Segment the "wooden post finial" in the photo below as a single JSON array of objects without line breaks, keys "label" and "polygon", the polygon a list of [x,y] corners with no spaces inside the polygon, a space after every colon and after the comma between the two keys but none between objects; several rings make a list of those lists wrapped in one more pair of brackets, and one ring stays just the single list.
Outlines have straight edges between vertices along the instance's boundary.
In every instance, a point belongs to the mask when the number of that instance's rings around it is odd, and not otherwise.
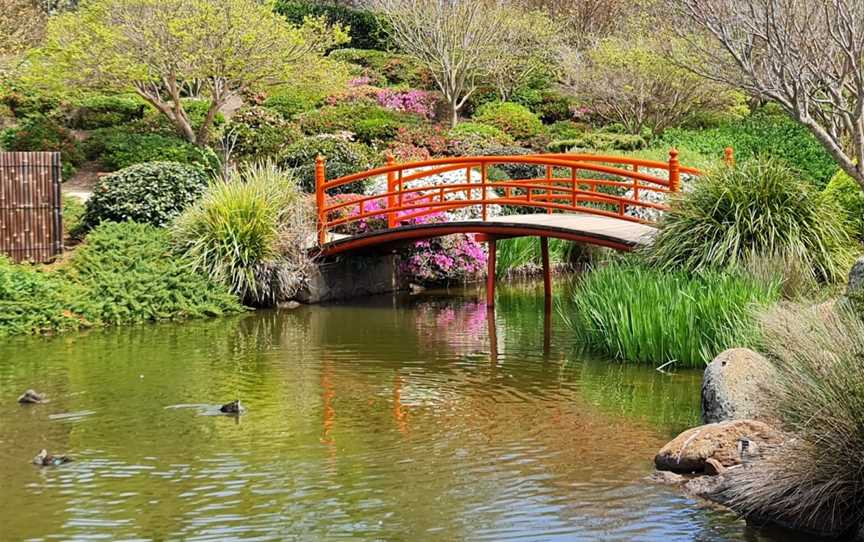
[{"label": "wooden post finial", "polygon": [[724,151],[724,160],[727,166],[732,167],[735,165],[734,150],[732,147],[726,147]]},{"label": "wooden post finial", "polygon": [[679,153],[677,149],[672,148],[669,153],[669,190],[676,193],[680,187],[680,164],[678,158]]}]

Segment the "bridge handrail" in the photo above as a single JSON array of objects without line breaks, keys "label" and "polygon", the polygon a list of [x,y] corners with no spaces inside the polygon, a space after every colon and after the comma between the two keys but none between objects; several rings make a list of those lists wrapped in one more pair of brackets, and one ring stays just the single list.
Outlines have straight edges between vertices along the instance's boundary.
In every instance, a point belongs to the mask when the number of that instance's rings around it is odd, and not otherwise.
[{"label": "bridge handrail", "polygon": [[[445,210],[450,210],[480,205],[485,222],[489,205],[514,205],[546,209],[550,213],[556,210],[587,213],[614,217],[630,221],[643,222],[647,220],[627,214],[627,207],[640,207],[657,211],[666,210],[665,204],[640,200],[640,192],[672,193],[679,191],[681,174],[702,175],[699,169],[679,165],[677,150],[671,149],[668,162],[617,156],[561,153],[500,156],[451,157],[397,164],[389,155],[387,165],[327,181],[325,159],[318,155],[315,170],[319,244],[325,244],[328,230],[337,226],[370,217],[387,217],[388,228],[395,228],[402,222]],[[363,196],[347,201],[327,204],[328,191],[362,180],[386,175],[388,187],[384,193]],[[546,178],[519,179],[502,181],[489,181],[486,168],[499,164],[530,164],[546,167]],[[405,188],[406,183],[452,171],[466,171],[466,182]],[[330,220],[332,212],[358,205],[359,214]],[[577,173],[584,171],[620,177],[625,180],[596,179],[579,177]],[[611,194],[597,191],[598,186],[607,186],[625,190],[624,194]],[[639,168],[666,171],[665,178],[642,172]],[[446,200],[446,194],[465,193],[465,200]],[[505,195],[489,197],[489,189],[504,189]],[[384,202],[383,208],[364,209],[372,201]],[[570,169],[570,176],[556,177],[556,170]],[[480,169],[480,182],[473,182],[471,171]],[[617,207],[617,211],[593,207],[591,203]],[[726,162],[732,163],[732,150],[726,149]],[[514,191],[525,192],[513,196]],[[480,198],[473,196],[479,190]]]}]

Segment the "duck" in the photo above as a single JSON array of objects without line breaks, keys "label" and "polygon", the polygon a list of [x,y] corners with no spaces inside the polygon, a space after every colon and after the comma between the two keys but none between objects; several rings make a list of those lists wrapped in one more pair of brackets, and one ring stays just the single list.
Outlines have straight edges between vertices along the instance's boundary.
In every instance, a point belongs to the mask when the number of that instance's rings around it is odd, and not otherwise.
[{"label": "duck", "polygon": [[31,389],[27,389],[18,399],[19,404],[39,404],[45,401],[44,395],[37,392]]},{"label": "duck", "polygon": [[244,413],[245,409],[241,404],[240,400],[238,398],[237,400],[227,403],[223,405],[219,408],[220,412],[227,414],[238,415]]},{"label": "duck", "polygon": [[64,455],[49,455],[46,449],[42,449],[33,459],[33,463],[39,466],[56,466],[68,463],[73,461],[73,459]]}]

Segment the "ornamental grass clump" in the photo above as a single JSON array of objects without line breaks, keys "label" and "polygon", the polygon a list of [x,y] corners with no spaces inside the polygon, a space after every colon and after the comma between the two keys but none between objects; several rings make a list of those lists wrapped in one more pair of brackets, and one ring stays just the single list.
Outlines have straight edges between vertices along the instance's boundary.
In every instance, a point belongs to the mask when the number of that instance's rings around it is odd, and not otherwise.
[{"label": "ornamental grass clump", "polygon": [[680,366],[701,367],[718,353],[730,347],[754,346],[758,341],[755,311],[775,301],[779,296],[777,284],[758,282],[746,276],[726,272],[708,271],[693,275],[681,271],[669,272],[634,263],[615,262],[590,272],[573,292],[573,313],[565,316],[578,339],[588,350],[623,361],[658,364],[674,361]]},{"label": "ornamental grass clump", "polygon": [[661,222],[659,234],[645,252],[648,262],[662,269],[681,269],[692,272],[710,269],[727,269],[744,268],[756,258],[784,256],[802,262],[816,280],[827,282],[837,282],[844,279],[853,258],[850,237],[841,212],[833,202],[823,198],[780,161],[770,158],[755,158],[731,168],[722,168],[694,182],[693,188],[674,201]]},{"label": "ornamental grass clump", "polygon": [[294,295],[304,283],[312,265],[306,249],[315,232],[310,208],[292,176],[269,162],[247,166],[212,184],[199,202],[180,216],[172,227],[177,248],[190,257],[195,268],[215,281],[226,285],[247,304],[255,306],[269,306]]},{"label": "ornamental grass clump", "polygon": [[733,509],[746,516],[774,521],[794,528],[825,535],[836,536],[861,526],[864,519],[864,424],[864,325],[859,315],[841,305],[831,309],[824,306],[804,308],[785,304],[762,316],[764,347],[778,373],[763,403],[771,407],[770,413],[790,436],[784,444],[755,459],[745,468],[736,470],[724,495]]}]

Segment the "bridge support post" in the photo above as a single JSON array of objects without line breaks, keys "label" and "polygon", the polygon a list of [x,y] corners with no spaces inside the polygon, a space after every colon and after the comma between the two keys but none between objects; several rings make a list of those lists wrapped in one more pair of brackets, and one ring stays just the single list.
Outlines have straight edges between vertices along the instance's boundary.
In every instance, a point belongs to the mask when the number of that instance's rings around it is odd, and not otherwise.
[{"label": "bridge support post", "polygon": [[549,254],[549,246],[547,237],[540,237],[541,249],[541,253],[543,270],[544,288],[544,297],[548,305],[548,303],[552,296],[552,282],[550,261]]},{"label": "bridge support post", "polygon": [[487,272],[487,283],[486,287],[487,301],[487,307],[494,308],[495,300],[496,266],[497,246],[496,238],[488,238],[488,245]]}]

